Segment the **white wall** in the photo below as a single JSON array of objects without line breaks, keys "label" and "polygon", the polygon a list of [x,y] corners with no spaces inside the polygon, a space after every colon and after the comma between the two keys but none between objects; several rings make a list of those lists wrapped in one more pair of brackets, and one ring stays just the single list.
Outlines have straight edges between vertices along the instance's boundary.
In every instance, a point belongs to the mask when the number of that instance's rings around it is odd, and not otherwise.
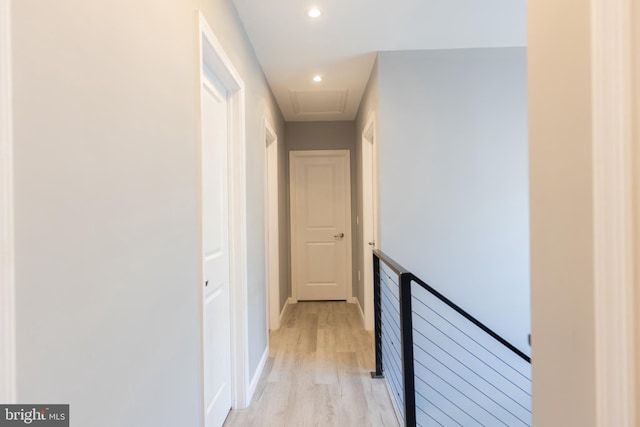
[{"label": "white wall", "polygon": [[593,228],[592,114],[591,105],[590,5],[564,1],[529,1],[530,169],[531,193],[531,248],[534,424],[579,427],[596,426],[595,330],[593,256],[594,241]]},{"label": "white wall", "polygon": [[587,2],[541,0],[529,4],[529,37],[531,216],[533,364],[534,425],[561,425],[571,427],[638,426],[638,395],[634,393],[634,374],[638,372],[637,338],[638,306],[632,299],[638,288],[638,174],[640,117],[638,107],[638,46],[637,19],[640,15],[637,2],[598,0]]},{"label": "white wall", "polygon": [[25,0],[13,2],[14,93],[18,398],[19,402],[70,403],[74,424],[97,426],[157,426],[198,425],[201,415],[200,348],[197,205],[197,68],[196,9],[200,7],[247,86],[248,242],[255,242],[248,253],[250,369],[252,375],[266,346],[263,205],[262,195],[264,170],[263,120],[266,115],[281,136],[283,123],[230,1],[113,1],[105,3],[64,0],[49,2]]},{"label": "white wall", "polygon": [[[318,122],[287,122],[285,128],[285,134],[287,157],[287,186],[289,185],[289,169],[288,152],[295,150],[336,150],[345,149],[350,151],[352,224],[351,229],[356,231],[356,186],[355,121],[320,121]],[[357,260],[355,233],[352,237],[352,260]],[[352,270],[352,285],[354,289],[357,282],[357,271],[354,263]],[[289,201],[289,188],[287,187],[287,197]],[[286,228],[291,228],[289,223]],[[292,295],[290,289],[288,295]]]},{"label": "white wall", "polygon": [[526,48],[494,48],[393,52],[379,52],[379,144],[381,247],[383,251],[469,312],[523,351],[528,353],[527,335],[530,331],[529,264],[529,245]]}]

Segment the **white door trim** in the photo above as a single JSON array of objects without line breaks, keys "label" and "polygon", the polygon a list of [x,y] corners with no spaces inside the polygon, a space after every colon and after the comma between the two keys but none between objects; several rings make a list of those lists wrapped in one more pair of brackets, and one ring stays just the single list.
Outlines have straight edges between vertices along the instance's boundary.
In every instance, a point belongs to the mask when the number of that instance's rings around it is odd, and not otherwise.
[{"label": "white door trim", "polygon": [[610,426],[635,427],[635,378],[636,360],[634,356],[634,296],[633,185],[633,76],[632,22],[633,0],[592,0],[592,53],[593,181],[595,302],[596,378],[597,426]]},{"label": "white door trim", "polygon": [[[301,157],[343,156],[346,157],[346,180],[347,184],[346,195],[346,204],[350,213],[346,221],[345,228],[345,236],[347,256],[346,265],[346,293],[345,298],[347,302],[351,302],[353,298],[352,282],[353,282],[352,248],[353,240],[351,223],[352,225],[351,181],[351,177],[350,150],[293,150],[289,152],[290,158],[289,162],[290,166],[290,181],[295,175],[293,172],[294,158]],[[297,303],[297,287],[293,281],[297,276],[297,254],[295,250],[297,239],[297,220],[294,207],[295,205],[295,192],[290,191],[290,236],[291,258],[291,282],[292,302]]]},{"label": "white door trim", "polygon": [[[636,426],[640,424],[640,413],[637,402],[640,400],[640,365],[637,360],[640,355],[640,312],[640,55],[632,55],[636,61],[632,65],[631,84],[634,90],[632,110],[633,134],[632,146],[635,148],[632,154],[634,175],[633,179],[635,192],[634,196],[634,225],[635,231],[634,252],[632,260],[634,267],[634,281],[635,301],[634,311],[635,339],[635,353],[632,360],[637,364],[634,366],[636,378],[635,396],[633,397],[636,401],[635,408]],[[631,46],[631,52],[637,52],[640,48],[640,28],[636,25],[632,26],[633,30]],[[640,22],[640,3],[636,1],[631,15],[634,23]]]},{"label": "white door trim", "polygon": [[[362,252],[366,257],[369,250],[370,242],[374,242],[374,247],[380,247],[379,237],[378,192],[378,147],[376,130],[375,111],[372,111],[362,133],[361,139],[363,196],[362,229]],[[365,258],[363,267],[364,313],[364,321],[366,330],[373,330],[375,320],[374,311],[373,266]],[[369,193],[372,200],[368,201]],[[370,264],[372,268],[367,268]],[[369,207],[373,207],[372,211]]]},{"label": "white door trim", "polygon": [[[231,320],[231,346],[233,405],[234,409],[244,409],[249,403],[248,325],[247,312],[247,264],[246,253],[247,249],[246,232],[246,151],[245,128],[245,89],[243,81],[208,24],[202,12],[197,12],[199,57],[198,80],[205,60],[203,56],[203,37],[213,48],[206,60],[210,70],[228,91],[228,104],[229,122],[228,131],[229,143],[228,148],[229,236]],[[203,316],[203,302],[201,299],[199,308],[201,320]],[[202,275],[203,259],[200,259],[199,274]],[[201,277],[197,285],[201,296]],[[200,393],[204,396],[204,384]],[[203,337],[201,337],[201,348],[203,348]],[[201,373],[204,362],[201,359]]]},{"label": "white door trim", "polygon": [[12,97],[11,58],[11,21],[10,0],[0,0],[0,325],[0,402],[7,403],[16,403],[16,365],[15,306],[14,223],[13,170]]},{"label": "white door trim", "polygon": [[277,136],[270,122],[265,118],[264,122],[265,160],[265,200],[266,204],[265,233],[266,252],[267,302],[267,309],[268,317],[267,321],[268,329],[277,330],[280,326],[280,261],[279,252],[280,248],[279,241],[278,163],[279,149]]}]

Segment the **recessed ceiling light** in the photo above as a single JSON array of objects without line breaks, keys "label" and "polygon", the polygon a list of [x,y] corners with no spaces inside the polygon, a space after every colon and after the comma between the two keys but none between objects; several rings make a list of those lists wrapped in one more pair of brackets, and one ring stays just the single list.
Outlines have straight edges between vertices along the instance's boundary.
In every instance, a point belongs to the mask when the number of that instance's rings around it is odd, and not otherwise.
[{"label": "recessed ceiling light", "polygon": [[319,75],[317,75],[313,77],[313,81],[316,82],[320,82],[322,81],[322,77]]},{"label": "recessed ceiling light", "polygon": [[321,11],[317,8],[313,8],[308,11],[308,16],[312,18],[316,18],[320,16],[321,15]]}]

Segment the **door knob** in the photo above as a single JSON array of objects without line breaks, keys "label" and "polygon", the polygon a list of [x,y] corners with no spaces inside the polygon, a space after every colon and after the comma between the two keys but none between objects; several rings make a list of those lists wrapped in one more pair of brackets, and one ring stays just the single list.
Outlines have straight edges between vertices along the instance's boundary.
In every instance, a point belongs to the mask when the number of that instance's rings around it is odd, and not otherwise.
[{"label": "door knob", "polygon": [[371,241],[367,243],[371,246],[374,246],[375,245],[375,241]]},{"label": "door knob", "polygon": [[340,233],[336,235],[333,236],[336,238],[342,238],[344,237],[344,233]]}]

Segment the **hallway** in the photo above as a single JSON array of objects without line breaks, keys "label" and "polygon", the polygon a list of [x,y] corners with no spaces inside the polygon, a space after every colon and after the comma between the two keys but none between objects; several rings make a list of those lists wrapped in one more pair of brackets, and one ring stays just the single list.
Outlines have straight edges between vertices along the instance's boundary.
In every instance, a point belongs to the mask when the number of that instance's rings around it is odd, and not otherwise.
[{"label": "hallway", "polygon": [[245,410],[231,412],[225,424],[226,427],[247,426],[386,426],[399,426],[384,381],[370,379],[370,371],[374,369],[373,335],[363,329],[361,318],[356,305],[343,302],[300,302],[288,306],[280,329],[270,333],[270,355],[250,407]]}]

